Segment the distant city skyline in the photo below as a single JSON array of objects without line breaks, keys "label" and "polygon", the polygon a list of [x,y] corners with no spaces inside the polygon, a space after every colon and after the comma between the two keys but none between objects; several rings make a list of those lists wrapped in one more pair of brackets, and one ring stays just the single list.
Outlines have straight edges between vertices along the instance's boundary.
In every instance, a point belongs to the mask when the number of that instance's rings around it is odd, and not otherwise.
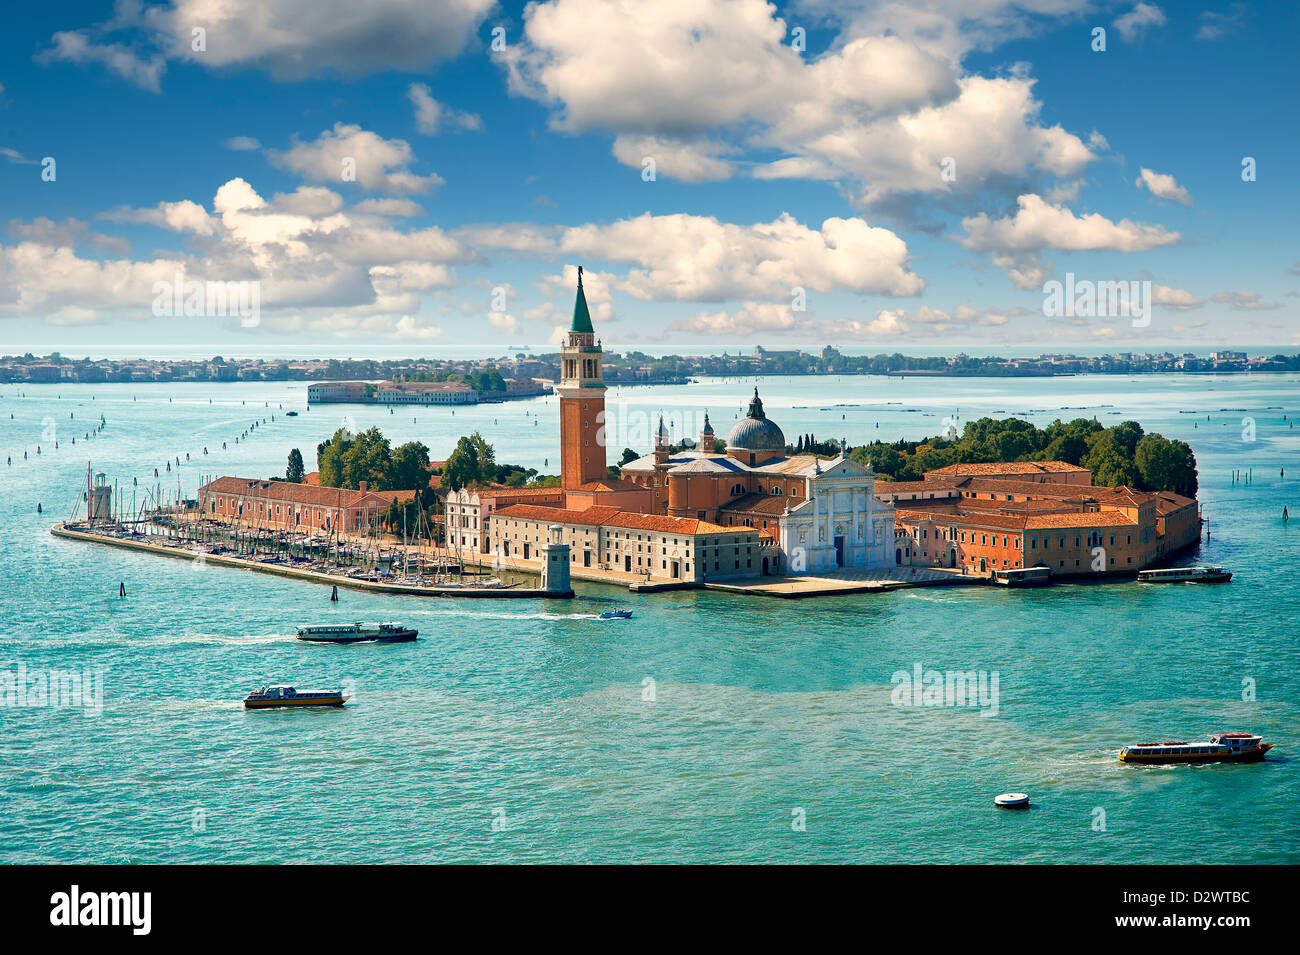
[{"label": "distant city skyline", "polygon": [[[171,1],[147,5],[127,0],[11,10],[0,72],[0,353],[108,357],[493,357],[514,345],[554,352],[581,264],[597,333],[610,351],[705,355],[834,345],[847,354],[996,355],[1300,351],[1300,252],[1288,212],[1300,206],[1300,184],[1291,173],[1300,69],[1290,47],[1300,16],[1291,3],[1071,2],[1067,0],[842,0],[667,0],[642,7],[604,0],[369,2],[322,1],[309,21],[290,0]],[[1044,282],[1126,283],[1076,314],[1045,311]],[[212,308],[211,286],[253,288],[256,315]],[[207,287],[206,307],[185,316],[177,280]]]}]

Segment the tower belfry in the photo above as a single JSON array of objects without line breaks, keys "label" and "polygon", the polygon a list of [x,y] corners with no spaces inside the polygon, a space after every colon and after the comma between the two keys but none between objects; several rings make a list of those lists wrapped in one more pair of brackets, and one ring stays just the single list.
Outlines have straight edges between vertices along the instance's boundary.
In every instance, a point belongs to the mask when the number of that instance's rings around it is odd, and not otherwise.
[{"label": "tower belfry", "polygon": [[561,380],[559,385],[561,437],[561,484],[567,490],[574,490],[587,483],[604,479],[607,471],[605,442],[602,349],[595,337],[582,282],[583,269],[580,265],[572,324],[561,347]]}]

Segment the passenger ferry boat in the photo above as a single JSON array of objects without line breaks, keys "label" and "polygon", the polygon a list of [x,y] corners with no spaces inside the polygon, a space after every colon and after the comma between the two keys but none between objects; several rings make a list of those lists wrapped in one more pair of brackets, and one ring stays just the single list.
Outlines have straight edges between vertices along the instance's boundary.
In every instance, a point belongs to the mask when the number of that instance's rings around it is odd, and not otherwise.
[{"label": "passenger ferry boat", "polygon": [[1260,736],[1243,733],[1227,733],[1211,736],[1207,742],[1190,743],[1183,741],[1174,742],[1133,744],[1120,749],[1118,759],[1123,762],[1151,764],[1225,762],[1248,762],[1262,760],[1274,744],[1263,742]]},{"label": "passenger ferry boat", "polygon": [[295,707],[342,707],[349,697],[340,690],[299,690],[292,686],[284,685],[274,685],[264,687],[248,695],[243,702],[247,709]]},{"label": "passenger ferry boat", "polygon": [[1179,582],[1225,582],[1231,579],[1232,573],[1219,566],[1195,566],[1138,571],[1137,579],[1140,582],[1156,583]]},{"label": "passenger ferry boat", "polygon": [[418,631],[395,623],[382,623],[370,625],[359,623],[339,625],[310,626],[298,628],[297,638],[302,641],[336,643],[377,642],[407,642],[417,640]]},{"label": "passenger ferry boat", "polygon": [[1029,567],[1031,568],[998,569],[993,572],[992,578],[995,584],[1010,587],[1048,586],[1051,582],[1051,572],[1049,568],[1041,566]]}]

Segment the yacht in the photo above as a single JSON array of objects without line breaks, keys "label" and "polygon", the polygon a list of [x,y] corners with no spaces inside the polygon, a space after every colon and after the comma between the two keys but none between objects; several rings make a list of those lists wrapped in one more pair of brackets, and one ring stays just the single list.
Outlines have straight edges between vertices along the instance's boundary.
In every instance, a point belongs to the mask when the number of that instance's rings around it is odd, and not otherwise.
[{"label": "yacht", "polygon": [[341,643],[376,642],[382,643],[415,641],[419,635],[417,630],[395,623],[364,624],[359,622],[351,624],[300,627],[297,631],[297,639],[312,642]]},{"label": "yacht", "polygon": [[1244,733],[1227,733],[1211,736],[1208,741],[1191,743],[1185,741],[1135,744],[1123,747],[1119,752],[1118,759],[1123,762],[1154,764],[1177,763],[1234,762],[1249,762],[1262,760],[1274,744],[1263,742],[1260,736]]}]

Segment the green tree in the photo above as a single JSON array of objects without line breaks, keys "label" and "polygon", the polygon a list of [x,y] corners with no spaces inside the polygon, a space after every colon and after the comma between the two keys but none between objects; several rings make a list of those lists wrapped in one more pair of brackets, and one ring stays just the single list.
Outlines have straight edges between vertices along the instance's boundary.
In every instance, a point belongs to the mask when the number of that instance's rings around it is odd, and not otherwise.
[{"label": "green tree", "polygon": [[1195,457],[1188,445],[1180,441],[1170,441],[1158,434],[1148,434],[1142,438],[1136,446],[1134,460],[1145,489],[1155,491],[1169,491],[1191,497],[1195,496],[1198,484]]},{"label": "green tree", "polygon": [[442,485],[454,490],[487,482],[494,480],[497,472],[493,447],[482,438],[480,433],[476,432],[471,435],[461,437],[452,453],[448,456],[442,475]]},{"label": "green tree", "polygon": [[376,489],[384,488],[392,457],[392,449],[389,441],[377,427],[372,427],[357,435],[343,455],[343,487],[359,488],[360,482],[365,481]]},{"label": "green tree", "polygon": [[303,458],[300,449],[294,448],[289,452],[286,473],[286,480],[293,483],[301,483],[305,474],[305,470]]},{"label": "green tree", "polygon": [[427,446],[422,443],[411,441],[393,450],[383,489],[388,490],[418,490],[428,486],[429,480],[429,469],[430,463]]}]

